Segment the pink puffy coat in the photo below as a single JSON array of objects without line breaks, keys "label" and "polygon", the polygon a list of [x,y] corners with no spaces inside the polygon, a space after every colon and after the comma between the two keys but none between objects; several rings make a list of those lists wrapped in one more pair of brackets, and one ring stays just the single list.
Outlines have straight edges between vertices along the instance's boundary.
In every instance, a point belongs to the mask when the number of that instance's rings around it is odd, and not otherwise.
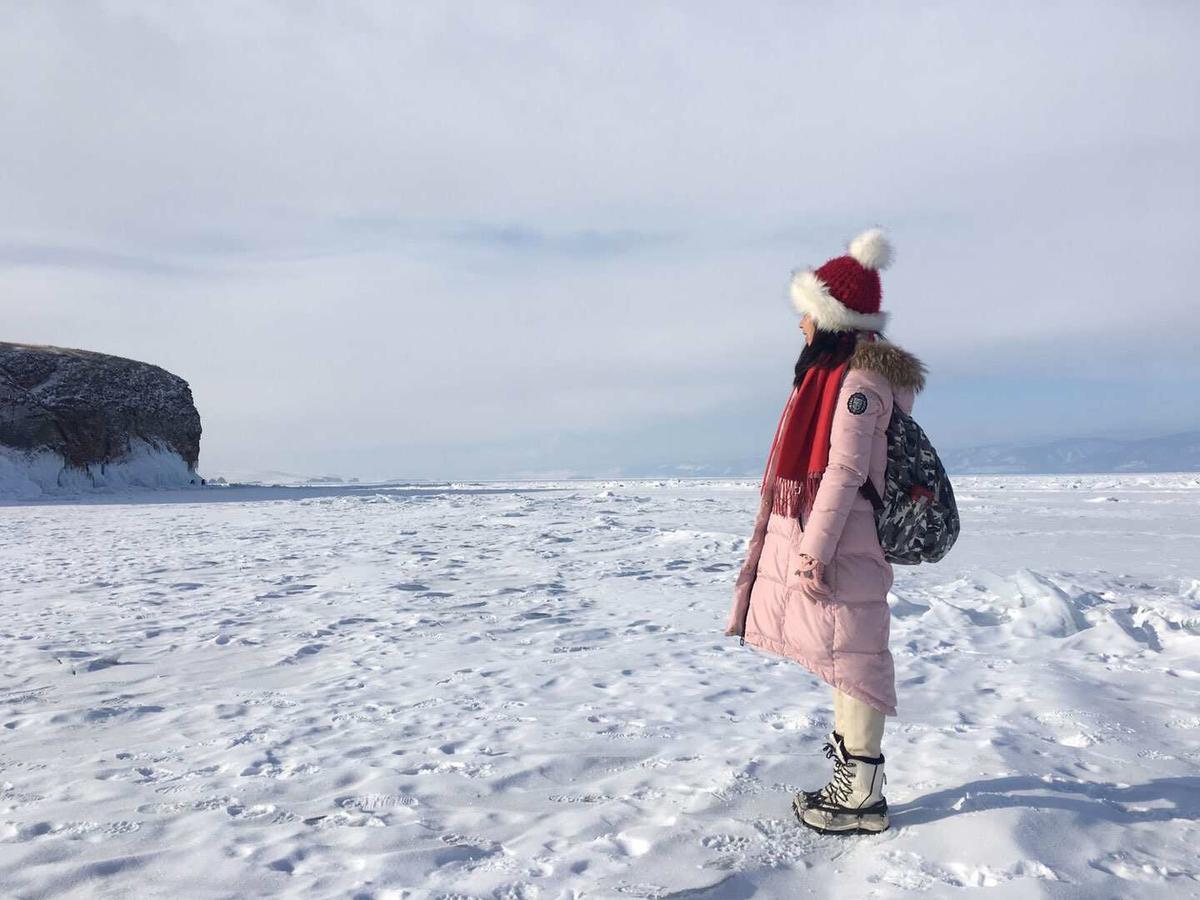
[{"label": "pink puffy coat", "polygon": [[[897,712],[893,661],[888,645],[891,614],[886,599],[894,575],[879,546],[871,503],[858,490],[868,476],[882,494],[886,464],[886,431],[895,402],[907,413],[924,382],[922,363],[891,343],[862,341],[854,353],[840,393],[832,427],[829,462],[807,522],[772,513],[770,490],[762,499],[745,561],[735,586],[733,607],[725,634],[740,635],[752,646],[793,659],[833,686],[891,716]],[[807,590],[806,579],[796,574],[801,553],[822,561],[832,596],[820,599]],[[853,414],[848,399],[858,392],[868,398],[865,412]]]}]

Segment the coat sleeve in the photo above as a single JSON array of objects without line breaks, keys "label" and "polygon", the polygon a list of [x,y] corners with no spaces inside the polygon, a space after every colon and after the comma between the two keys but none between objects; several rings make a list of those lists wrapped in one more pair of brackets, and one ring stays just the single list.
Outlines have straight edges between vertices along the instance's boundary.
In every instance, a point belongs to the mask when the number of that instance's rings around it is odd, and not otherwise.
[{"label": "coat sleeve", "polygon": [[869,473],[874,439],[887,406],[878,388],[852,371],[847,377],[840,393],[832,425],[829,463],[817,492],[812,511],[801,535],[798,551],[827,564],[832,560],[848,516]]}]

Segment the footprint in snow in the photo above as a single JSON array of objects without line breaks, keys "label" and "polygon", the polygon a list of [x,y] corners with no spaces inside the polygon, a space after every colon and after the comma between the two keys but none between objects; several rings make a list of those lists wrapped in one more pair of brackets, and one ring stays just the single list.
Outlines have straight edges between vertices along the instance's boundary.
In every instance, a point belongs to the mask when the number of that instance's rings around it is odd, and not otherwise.
[{"label": "footprint in snow", "polygon": [[298,663],[309,657],[316,655],[325,648],[326,644],[312,643],[301,647],[291,655],[279,661],[278,665],[293,665]]}]

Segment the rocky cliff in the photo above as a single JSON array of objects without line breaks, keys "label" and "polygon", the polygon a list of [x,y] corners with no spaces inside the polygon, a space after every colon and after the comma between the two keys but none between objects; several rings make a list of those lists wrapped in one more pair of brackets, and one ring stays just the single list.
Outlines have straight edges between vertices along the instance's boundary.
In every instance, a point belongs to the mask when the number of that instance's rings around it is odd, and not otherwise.
[{"label": "rocky cliff", "polygon": [[146,363],[88,351],[0,342],[0,448],[19,452],[31,459],[58,456],[64,469],[88,474],[94,480],[111,465],[126,463],[135,455],[148,453],[174,455],[181,461],[180,469],[194,476],[199,454],[201,421],[187,383],[176,375]]}]

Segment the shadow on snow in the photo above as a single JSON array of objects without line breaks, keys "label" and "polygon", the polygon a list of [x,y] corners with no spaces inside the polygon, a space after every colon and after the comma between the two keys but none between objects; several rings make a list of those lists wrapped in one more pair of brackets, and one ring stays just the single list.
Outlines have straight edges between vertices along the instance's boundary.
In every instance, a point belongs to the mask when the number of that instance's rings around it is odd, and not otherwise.
[{"label": "shadow on snow", "polygon": [[1122,786],[1117,784],[1078,782],[1058,779],[1048,780],[1032,776],[1010,776],[972,782],[956,788],[942,790],[890,808],[893,826],[906,827],[931,823],[963,813],[1005,808],[1056,809],[1074,813],[1089,820],[1126,824],[1200,818],[1200,776],[1155,779],[1140,785]]}]

